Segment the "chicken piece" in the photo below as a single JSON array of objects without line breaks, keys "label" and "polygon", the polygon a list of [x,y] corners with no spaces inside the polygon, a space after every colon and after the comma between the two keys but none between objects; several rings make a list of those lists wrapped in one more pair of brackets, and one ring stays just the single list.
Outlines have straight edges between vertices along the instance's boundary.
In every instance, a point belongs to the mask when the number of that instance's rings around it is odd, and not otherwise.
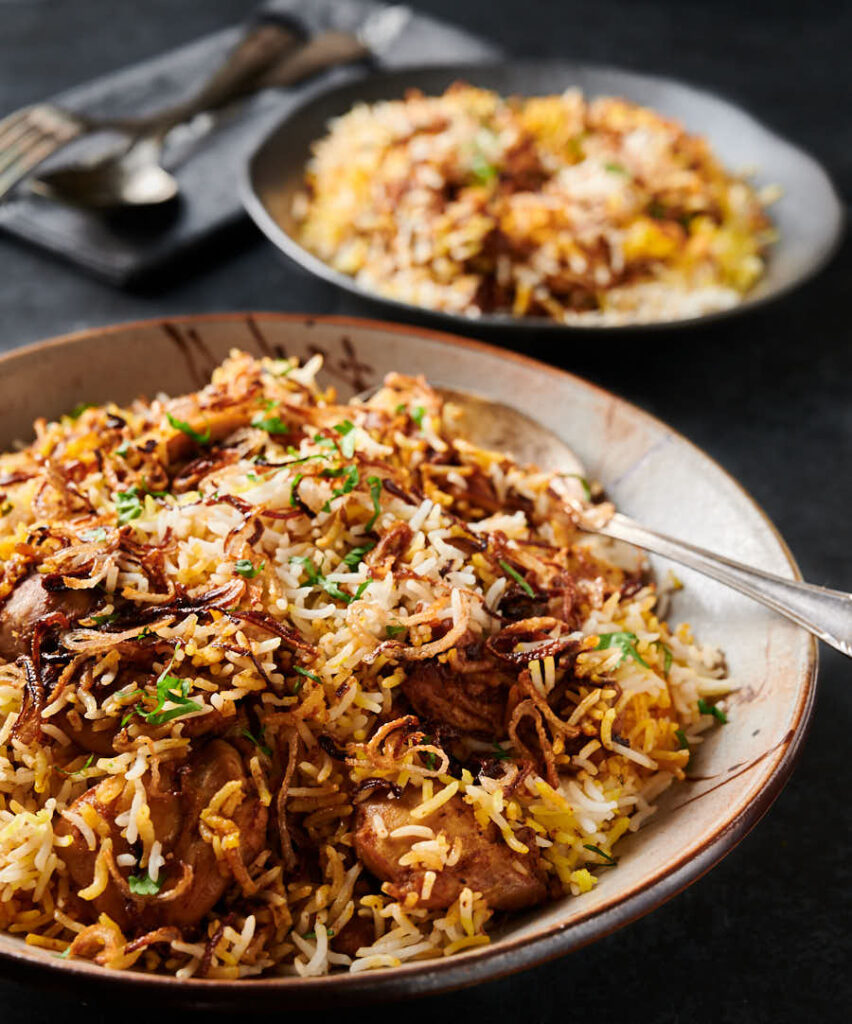
[{"label": "chicken piece", "polygon": [[[239,753],[228,742],[216,739],[191,756],[187,765],[175,771],[162,770],[159,793],[146,786],[153,828],[166,860],[158,879],[163,882],[157,895],[145,896],[132,895],[111,876],[103,893],[86,904],[92,919],[105,912],[125,931],[139,933],[163,926],[193,926],[207,914],[228,887],[231,873],[228,867],[217,859],[213,846],[202,838],[199,827],[201,813],[221,787],[235,778],[243,782],[243,796],[231,818],[239,830],[239,853],[244,864],[249,865],[266,843],[267,811],[248,782]],[[86,792],[73,803],[70,810],[80,813],[85,803],[93,806],[108,826],[114,857],[135,851],[122,836],[114,819],[129,809],[131,796],[110,792],[115,782],[109,778]],[[80,890],[92,884],[99,847],[91,851],[81,831],[67,819],[60,819],[55,831],[58,836],[70,835],[73,842],[61,852],[75,886]],[[167,898],[188,873],[190,880],[189,887],[174,899]],[[116,866],[122,877],[142,873],[139,868]]]},{"label": "chicken piece", "polygon": [[465,887],[481,893],[491,908],[514,910],[534,905],[544,900],[547,892],[545,876],[532,832],[524,829],[514,834],[529,848],[526,854],[516,853],[506,844],[493,823],[481,828],[472,807],[457,795],[426,818],[414,820],[410,814],[420,801],[419,793],[409,789],[399,799],[389,795],[375,796],[360,804],[356,813],[354,843],[357,854],[371,872],[388,885],[388,890],[396,899],[403,899],[410,893],[421,894],[426,868],[420,864],[401,866],[399,861],[421,837],[393,838],[394,831],[406,825],[424,825],[445,836],[451,850],[459,842],[460,854],[457,861],[439,871],[429,896],[419,904],[430,909],[448,907]]},{"label": "chicken piece", "polygon": [[411,667],[401,688],[416,713],[424,719],[448,725],[462,733],[472,734],[489,738],[498,738],[504,734],[506,695],[502,687],[490,684],[483,673],[458,674],[444,665],[433,662],[424,662]]},{"label": "chicken piece", "polygon": [[40,574],[33,574],[20,581],[0,610],[0,658],[12,661],[22,654],[29,654],[32,634],[38,620],[54,612],[63,612],[71,620],[81,617],[91,609],[94,598],[89,590],[74,590],[50,591],[46,587]]}]

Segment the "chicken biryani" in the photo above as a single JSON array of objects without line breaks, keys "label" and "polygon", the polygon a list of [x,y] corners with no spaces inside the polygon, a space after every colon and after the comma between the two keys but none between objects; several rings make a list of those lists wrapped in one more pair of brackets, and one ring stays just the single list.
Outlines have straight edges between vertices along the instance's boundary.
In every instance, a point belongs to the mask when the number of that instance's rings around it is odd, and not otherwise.
[{"label": "chicken biryani", "polygon": [[412,91],[402,100],[359,105],[330,124],[328,134],[314,144],[303,189],[293,206],[297,239],[314,254],[370,292],[421,307],[474,317],[489,314],[542,317],[569,324],[615,324],[682,319],[725,309],[737,304],[762,276],[772,229],[763,207],[778,193],[776,188],[757,193],[744,177],[731,174],[720,163],[705,140],[652,110],[616,97],[587,100],[577,89],[550,96],[505,99],[490,91],[458,83],[436,98]]},{"label": "chicken biryani", "polygon": [[726,717],[717,700],[728,691],[722,655],[695,642],[687,625],[670,630],[642,562],[579,527],[612,511],[586,480],[516,464],[507,454],[477,448],[454,430],[454,410],[422,379],[393,374],[367,403],[341,404],[315,381],[322,360],[256,360],[236,350],[196,394],[76,409],[53,422],[36,420],[34,441],[0,459],[0,928],[60,957],[186,977],[239,978],[266,973],[358,972],[452,954],[485,944],[514,911],[588,892],[618,860],[617,841],[652,815],[661,792],[684,775],[702,733]]}]

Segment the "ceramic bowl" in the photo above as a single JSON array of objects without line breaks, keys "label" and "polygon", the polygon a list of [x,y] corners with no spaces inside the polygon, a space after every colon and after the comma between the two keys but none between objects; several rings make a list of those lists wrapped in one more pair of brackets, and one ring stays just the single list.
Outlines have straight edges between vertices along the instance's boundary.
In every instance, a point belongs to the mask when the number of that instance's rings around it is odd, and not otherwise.
[{"label": "ceramic bowl", "polygon": [[[487,345],[410,327],[344,318],[267,314],[230,314],[152,321],[89,330],[16,351],[0,359],[0,448],[30,437],[34,417],[56,417],[80,402],[126,401],[161,391],[179,393],[200,387],[213,367],[235,346],[259,355],[324,356],[324,383],[334,383],[344,398],[376,383],[391,369],[424,374],[454,386],[474,390],[533,414],[572,445],[589,470],[622,509],[650,526],[786,577],[798,577],[797,567],[779,534],[746,492],[703,452],[661,422],[615,396],[559,370]],[[709,580],[679,568],[685,587],[674,601],[671,619],[690,622],[701,640],[724,648],[736,689],[728,724],[714,731],[695,756],[688,782],[671,787],[659,802],[659,811],[639,832],[620,843],[618,868],[604,872],[593,892],[544,906],[508,920],[488,945],[444,960],[410,963],[393,970],[317,978],[273,977],[235,982],[173,978],[107,971],[82,960],[61,960],[10,935],[0,935],[2,969],[17,978],[32,973],[55,985],[111,988],[126,999],[235,1009],[342,1003],[425,994],[483,981],[569,952],[649,912],[707,871],[744,836],[773,802],[791,771],[812,710],[816,664],[816,643],[798,627]]]},{"label": "ceramic bowl", "polygon": [[[311,144],[326,133],[329,120],[350,110],[357,103],[402,98],[408,88],[418,88],[428,95],[440,94],[453,81],[461,80],[508,95],[544,95],[579,86],[587,96],[622,96],[681,121],[688,131],[705,136],[724,164],[734,171],[755,170],[754,183],[779,185],[783,195],[769,210],[779,232],[779,241],[770,250],[766,273],[756,287],[736,307],[689,320],[661,322],[652,326],[682,326],[737,313],[779,297],[817,272],[833,253],[843,229],[843,208],[829,177],[814,159],[742,110],[718,96],[670,79],[570,61],[512,61],[494,65],[473,64],[405,70],[359,80],[330,91],[289,112],[260,145],[248,162],[242,188],[244,203],[253,220],[276,248],[307,271],[365,299],[406,314],[439,321],[451,329],[463,331],[469,320],[463,315],[434,311],[386,298],[365,290],[350,276],[337,271],[302,247],[296,237],[296,226],[292,214],[293,196],[301,189]],[[476,317],[477,324],[513,330],[529,329],[615,331],[647,329],[649,325],[563,325],[550,320],[494,314]]]}]

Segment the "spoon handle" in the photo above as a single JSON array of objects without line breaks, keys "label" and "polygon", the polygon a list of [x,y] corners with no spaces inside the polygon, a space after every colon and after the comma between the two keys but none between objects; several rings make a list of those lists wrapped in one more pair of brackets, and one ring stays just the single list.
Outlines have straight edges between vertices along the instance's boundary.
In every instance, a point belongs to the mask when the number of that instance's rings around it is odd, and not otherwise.
[{"label": "spoon handle", "polygon": [[649,529],[617,512],[598,532],[670,559],[704,574],[750,597],[792,620],[847,656],[852,658],[852,594],[787,579],[753,568]]}]

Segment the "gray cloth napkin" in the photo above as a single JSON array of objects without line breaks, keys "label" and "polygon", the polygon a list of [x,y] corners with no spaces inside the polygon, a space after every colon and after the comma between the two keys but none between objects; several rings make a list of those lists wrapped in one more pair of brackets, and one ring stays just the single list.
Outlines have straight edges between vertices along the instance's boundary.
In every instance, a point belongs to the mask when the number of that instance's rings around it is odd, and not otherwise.
[{"label": "gray cloth napkin", "polygon": [[[104,214],[80,211],[26,192],[0,206],[0,228],[49,251],[120,287],[132,284],[173,263],[220,230],[236,223],[243,215],[237,188],[243,164],[266,133],[292,108],[328,88],[371,72],[366,64],[335,68],[293,88],[267,90],[245,101],[229,118],[222,119],[208,135],[174,151],[163,160],[180,182],[180,200],[164,207]],[[233,26],[157,57],[61,93],[50,100],[72,110],[101,116],[143,113],[191,95],[242,36],[245,26]],[[452,26],[415,12],[377,63],[387,69],[424,64],[487,60],[499,55],[495,47]],[[273,0],[262,7],[290,19],[309,36],[328,29],[355,31],[369,14],[381,6],[371,0]]]}]

